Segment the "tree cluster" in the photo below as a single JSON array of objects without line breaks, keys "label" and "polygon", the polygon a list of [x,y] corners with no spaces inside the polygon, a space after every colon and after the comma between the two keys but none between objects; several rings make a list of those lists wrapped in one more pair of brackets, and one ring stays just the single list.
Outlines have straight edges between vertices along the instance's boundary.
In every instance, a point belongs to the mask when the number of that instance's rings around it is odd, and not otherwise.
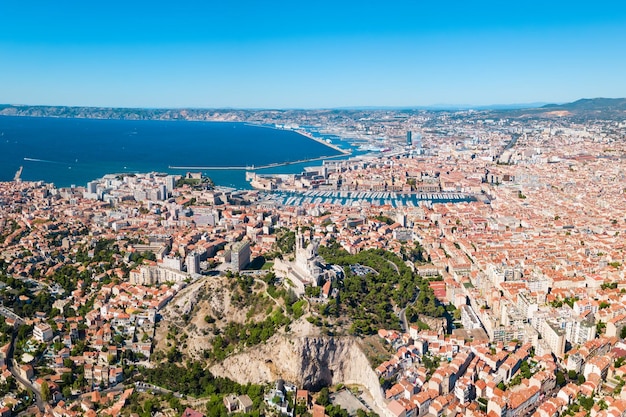
[{"label": "tree cluster", "polygon": [[266,341],[275,333],[277,329],[289,323],[290,319],[283,314],[281,310],[276,310],[264,320],[259,322],[238,323],[229,321],[224,330],[213,339],[210,356],[219,361],[223,360],[239,346],[252,346]]},{"label": "tree cluster", "polygon": [[[253,402],[253,411],[246,417],[258,417],[263,403],[264,386],[252,384],[241,385],[227,378],[214,377],[200,362],[187,362],[185,366],[181,366],[171,363],[162,363],[153,368],[142,368],[140,372],[145,381],[157,386],[166,388],[176,393],[196,397],[209,397],[206,409],[208,417],[226,417],[228,413],[223,404],[223,396],[230,394],[238,395],[247,394]],[[182,406],[172,394],[168,394],[164,397],[169,402],[171,407],[181,411]]]},{"label": "tree cluster", "polygon": [[438,302],[432,289],[428,284],[428,281],[422,281],[419,286],[419,293],[413,305],[407,309],[407,318],[409,322],[418,322],[420,313],[421,314],[432,317],[443,317],[446,312],[445,308]]},{"label": "tree cluster", "polygon": [[[394,309],[402,308],[417,296],[418,285],[422,282],[421,278],[410,270],[398,256],[391,252],[378,249],[367,250],[353,255],[349,254],[336,243],[324,247],[320,247],[319,252],[326,262],[344,267],[344,277],[343,282],[339,283],[339,296],[341,303],[337,306],[329,306],[326,313],[345,313],[352,321],[351,332],[355,334],[372,334],[381,328],[400,329],[400,323]],[[349,265],[360,264],[371,268],[377,272],[361,275],[353,273]]]}]

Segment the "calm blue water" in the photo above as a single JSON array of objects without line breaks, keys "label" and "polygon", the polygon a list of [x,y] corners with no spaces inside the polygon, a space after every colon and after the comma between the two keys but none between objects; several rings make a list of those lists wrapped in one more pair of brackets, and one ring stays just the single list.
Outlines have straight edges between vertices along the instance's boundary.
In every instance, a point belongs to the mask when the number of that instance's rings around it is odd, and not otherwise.
[{"label": "calm blue water", "polygon": [[[337,155],[337,151],[294,132],[230,122],[141,121],[16,117],[0,117],[0,181],[11,181],[20,166],[24,167],[22,175],[23,180],[43,180],[61,187],[73,184],[84,185],[89,181],[109,173],[136,172],[166,172],[182,174],[185,170],[172,170],[169,166],[254,166],[326,156]],[[219,185],[241,188],[250,188],[246,182],[244,171],[212,171],[203,171]],[[300,172],[308,163],[276,168],[262,172]]]}]

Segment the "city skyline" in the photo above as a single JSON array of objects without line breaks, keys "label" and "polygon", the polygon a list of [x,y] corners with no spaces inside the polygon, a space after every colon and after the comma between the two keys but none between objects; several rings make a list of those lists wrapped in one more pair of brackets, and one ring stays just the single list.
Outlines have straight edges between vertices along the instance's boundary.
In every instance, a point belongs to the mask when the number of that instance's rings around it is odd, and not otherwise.
[{"label": "city skyline", "polygon": [[626,96],[626,86],[621,81],[626,59],[619,51],[625,40],[626,10],[616,2],[598,2],[583,8],[571,3],[558,2],[548,5],[537,2],[503,6],[496,2],[430,4],[394,3],[392,8],[345,1],[341,5],[323,1],[312,7],[296,6],[288,2],[220,4],[189,2],[183,5],[110,2],[105,6],[80,3],[63,5],[34,1],[27,8],[19,3],[0,4],[0,56],[4,57],[0,77],[4,79],[0,102],[10,104],[125,107],[270,108],[299,108],[451,106],[573,101],[582,98]]}]

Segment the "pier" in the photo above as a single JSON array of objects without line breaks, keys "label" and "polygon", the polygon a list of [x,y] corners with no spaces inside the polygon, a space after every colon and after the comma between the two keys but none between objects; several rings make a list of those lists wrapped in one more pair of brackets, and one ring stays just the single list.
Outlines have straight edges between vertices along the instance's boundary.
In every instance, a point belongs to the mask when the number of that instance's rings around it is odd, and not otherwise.
[{"label": "pier", "polygon": [[21,175],[23,171],[23,166],[20,166],[18,170],[15,174],[14,179],[15,182],[20,182],[21,179]]},{"label": "pier", "polygon": [[349,155],[351,152],[347,150],[345,150],[339,147],[332,143],[328,142],[322,138],[318,138],[313,136],[309,133],[305,131],[301,130],[292,130],[308,138],[333,149],[345,155]]},{"label": "pier", "polygon": [[337,158],[345,156],[350,154],[350,152],[344,151],[341,155],[325,156],[292,161],[280,162],[257,166],[253,165],[249,166],[173,166],[171,165],[167,167],[170,169],[195,171],[204,170],[233,170],[250,171],[261,170],[296,164],[316,161]]}]

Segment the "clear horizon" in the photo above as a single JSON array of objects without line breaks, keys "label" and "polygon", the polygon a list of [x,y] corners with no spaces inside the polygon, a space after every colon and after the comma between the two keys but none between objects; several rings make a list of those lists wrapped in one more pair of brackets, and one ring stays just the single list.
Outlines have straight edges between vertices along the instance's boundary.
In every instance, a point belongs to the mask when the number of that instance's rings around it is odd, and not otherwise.
[{"label": "clear horizon", "polygon": [[626,97],[626,83],[622,82],[626,66],[626,55],[620,53],[626,43],[626,7],[615,1],[587,3],[529,1],[522,4],[504,4],[496,1],[466,2],[451,1],[442,5],[400,1],[387,8],[375,3],[322,1],[310,6],[281,1],[262,3],[243,0],[234,4],[194,1],[178,4],[139,1],[123,2],[116,0],[107,3],[71,2],[63,4],[35,0],[29,3],[3,2],[0,6],[0,80],[0,102],[33,105],[133,108],[282,109],[452,107],[571,102],[582,98]]}]

